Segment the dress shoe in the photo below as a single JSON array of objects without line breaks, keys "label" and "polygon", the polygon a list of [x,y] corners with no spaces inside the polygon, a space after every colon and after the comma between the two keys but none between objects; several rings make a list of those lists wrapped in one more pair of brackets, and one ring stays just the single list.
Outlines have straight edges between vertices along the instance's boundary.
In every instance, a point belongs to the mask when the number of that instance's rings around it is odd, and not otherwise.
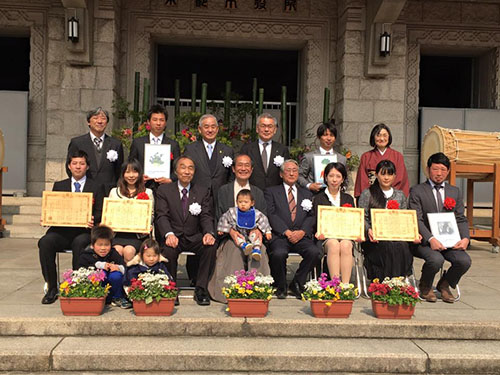
[{"label": "dress shoe", "polygon": [[41,302],[43,304],[53,304],[58,298],[58,293],[57,289],[53,288],[52,288],[48,290],[48,291],[44,296]]},{"label": "dress shoe", "polygon": [[210,305],[210,298],[208,293],[205,289],[200,287],[196,287],[194,295],[194,299],[198,305]]},{"label": "dress shoe", "polygon": [[277,299],[286,299],[287,295],[285,290],[279,289],[276,291],[276,295]]},{"label": "dress shoe", "polygon": [[449,303],[453,303],[455,302],[455,298],[452,293],[450,289],[450,286],[447,280],[443,278],[441,278],[438,283],[436,288],[441,294],[441,298],[443,302]]},{"label": "dress shoe", "polygon": [[290,292],[298,299],[302,299],[302,295],[303,289],[297,281],[293,280],[289,287]]},{"label": "dress shoe", "polygon": [[428,302],[436,302],[437,298],[432,288],[432,286],[429,286],[425,284],[420,283],[419,285],[420,297]]}]

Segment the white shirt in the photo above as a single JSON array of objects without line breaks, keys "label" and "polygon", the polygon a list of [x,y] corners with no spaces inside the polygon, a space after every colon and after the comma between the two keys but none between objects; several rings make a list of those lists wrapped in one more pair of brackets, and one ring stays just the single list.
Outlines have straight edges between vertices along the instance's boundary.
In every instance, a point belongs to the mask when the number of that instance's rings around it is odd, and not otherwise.
[{"label": "white shirt", "polygon": [[71,177],[71,191],[74,192],[75,192],[75,187],[74,183],[76,182],[80,183],[80,192],[83,192],[83,190],[86,180],[86,176],[83,176],[82,179],[78,180],[78,181]]},{"label": "white shirt", "polygon": [[394,190],[392,187],[388,190],[382,190],[385,196],[387,200],[388,199],[393,195],[394,191]]},{"label": "white shirt", "polygon": [[341,197],[340,190],[335,197],[329,192],[328,188],[325,189],[325,194],[326,194],[331,204],[336,207],[340,207],[340,195]]},{"label": "white shirt", "polygon": [[333,155],[335,154],[333,148],[329,150],[328,151],[324,149],[321,147],[319,147],[320,154],[325,155],[325,154],[329,154]]},{"label": "white shirt", "polygon": [[100,137],[95,136],[91,131],[89,133],[92,141],[95,145],[95,141],[93,141],[97,138],[101,139],[101,148],[104,142],[105,134],[104,134]]},{"label": "white shirt", "polygon": [[[433,187],[437,185],[431,180],[429,178],[428,180],[432,188],[432,190],[436,204],[437,206],[437,190]],[[445,181],[440,185],[444,188],[438,190],[441,196],[441,201],[444,202],[445,198],[445,183],[446,183]]]},{"label": "white shirt", "polygon": [[[296,186],[292,186],[292,194],[294,197],[294,201],[295,199],[296,204],[298,204],[297,197],[297,190]],[[283,183],[283,187],[284,186],[287,199],[287,203],[288,201],[288,193],[290,186],[285,183]]]},{"label": "white shirt", "polygon": [[[149,136],[150,140],[150,144],[157,144],[161,144],[163,139],[164,134],[163,133],[161,134],[157,137],[152,134],[154,133],[150,133]],[[156,137],[159,140],[158,143],[155,142]]]},{"label": "white shirt", "polygon": [[208,145],[211,145],[212,147],[212,156],[215,151],[216,141],[215,141],[212,143],[211,144],[207,142],[203,139],[202,140],[202,141],[204,145],[205,149],[207,153],[207,156],[210,155],[209,152]]},{"label": "white shirt", "polygon": [[239,185],[239,184],[235,178],[234,185],[234,197],[235,207],[236,205],[236,199],[237,195],[241,190],[246,189],[250,190],[250,185],[248,181],[247,181],[246,185],[243,186]]},{"label": "white shirt", "polygon": [[[272,144],[272,140],[271,140],[265,143],[268,143],[268,144],[266,148],[267,156],[267,160],[266,162],[268,167],[269,165],[271,154]],[[266,142],[263,141],[259,138],[258,143],[260,152],[261,156],[264,148],[263,144]]]}]

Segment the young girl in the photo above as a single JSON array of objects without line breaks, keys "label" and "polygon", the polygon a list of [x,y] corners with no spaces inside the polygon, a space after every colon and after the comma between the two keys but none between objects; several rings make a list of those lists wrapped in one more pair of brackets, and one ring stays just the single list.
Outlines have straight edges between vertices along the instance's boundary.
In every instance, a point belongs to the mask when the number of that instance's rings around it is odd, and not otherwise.
[{"label": "young girl", "polygon": [[377,165],[375,170],[376,178],[373,184],[362,192],[359,199],[359,207],[365,209],[365,229],[368,240],[362,244],[365,257],[364,265],[366,267],[369,279],[379,278],[381,280],[387,277],[407,276],[411,274],[413,260],[413,256],[410,251],[408,242],[399,241],[385,241],[379,242],[373,238],[373,233],[371,227],[371,221],[370,208],[386,208],[394,206],[399,206],[399,209],[407,209],[407,199],[403,191],[395,189],[392,186],[396,177],[396,168],[393,162],[388,160],[382,160]]},{"label": "young girl", "polygon": [[148,238],[141,244],[139,252],[132,260],[127,263],[127,274],[123,285],[129,286],[132,279],[137,278],[139,274],[149,271],[153,273],[157,273],[161,270],[172,279],[172,278],[167,269],[166,263],[167,259],[162,256],[160,250],[158,242],[153,239]]},{"label": "young girl", "polygon": [[[346,204],[354,207],[354,199],[348,194],[344,193],[347,183],[347,171],[343,163],[334,162],[329,164],[325,167],[324,174],[324,181],[326,189],[314,197],[313,203],[316,219],[318,212],[318,206],[321,205],[341,207]],[[319,240],[324,242],[322,246],[327,257],[328,270],[331,277],[340,277],[343,283],[348,284],[350,280],[352,268],[352,248],[353,244],[351,240],[329,238],[325,239],[324,235],[316,232],[315,237]]]},{"label": "young girl", "polygon": [[[120,177],[116,187],[112,189],[109,194],[109,198],[118,199],[148,199],[153,201],[152,206],[154,210],[154,200],[152,190],[145,188],[142,167],[136,159],[126,162],[122,165]],[[130,261],[139,249],[141,243],[141,239],[149,233],[143,234],[117,232],[113,242],[113,246],[124,258],[125,262]]]}]

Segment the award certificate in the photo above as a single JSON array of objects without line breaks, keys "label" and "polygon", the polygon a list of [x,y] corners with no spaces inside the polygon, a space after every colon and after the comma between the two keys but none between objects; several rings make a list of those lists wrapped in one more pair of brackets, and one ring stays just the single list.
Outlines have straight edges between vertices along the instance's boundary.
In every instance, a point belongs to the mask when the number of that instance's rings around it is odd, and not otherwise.
[{"label": "award certificate", "polygon": [[122,199],[116,199],[104,198],[102,219],[102,223],[110,227],[117,232],[145,233],[149,233],[151,228],[152,206],[152,200]]},{"label": "award certificate", "polygon": [[364,209],[360,208],[327,206],[319,205],[318,208],[318,216],[317,233],[322,234],[327,238],[346,239],[355,240],[359,238],[364,241]]},{"label": "award certificate", "polygon": [[42,200],[42,207],[41,224],[45,226],[83,227],[87,227],[88,223],[92,218],[92,214],[93,194],[80,192],[76,193],[68,192],[43,191]]},{"label": "award certificate", "polygon": [[167,144],[150,144],[146,143],[144,153],[144,174],[151,178],[159,178],[161,177],[170,178],[171,152],[171,145]]},{"label": "award certificate", "polygon": [[337,155],[333,154],[334,155],[330,154],[326,155],[314,155],[313,159],[314,163],[314,181],[318,183],[320,183],[324,185],[324,170],[327,165],[332,162],[337,162]]},{"label": "award certificate", "polygon": [[445,247],[449,248],[453,247],[456,243],[460,241],[461,239],[454,212],[445,212],[443,213],[428,213],[428,219],[431,231],[434,237],[440,241]]},{"label": "award certificate", "polygon": [[413,241],[419,239],[418,224],[415,210],[404,210],[382,209],[371,209],[371,220],[373,235],[374,239],[381,241]]}]

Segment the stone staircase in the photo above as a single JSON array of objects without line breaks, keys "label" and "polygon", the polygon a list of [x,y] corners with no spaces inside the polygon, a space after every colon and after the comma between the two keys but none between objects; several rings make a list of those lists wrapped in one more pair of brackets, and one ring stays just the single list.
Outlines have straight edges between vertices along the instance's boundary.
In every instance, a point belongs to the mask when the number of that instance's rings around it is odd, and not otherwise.
[{"label": "stone staircase", "polygon": [[3,233],[4,237],[21,238],[39,238],[45,233],[47,228],[43,228],[40,224],[42,197],[18,197],[2,196],[2,216],[7,222],[6,229]]}]

